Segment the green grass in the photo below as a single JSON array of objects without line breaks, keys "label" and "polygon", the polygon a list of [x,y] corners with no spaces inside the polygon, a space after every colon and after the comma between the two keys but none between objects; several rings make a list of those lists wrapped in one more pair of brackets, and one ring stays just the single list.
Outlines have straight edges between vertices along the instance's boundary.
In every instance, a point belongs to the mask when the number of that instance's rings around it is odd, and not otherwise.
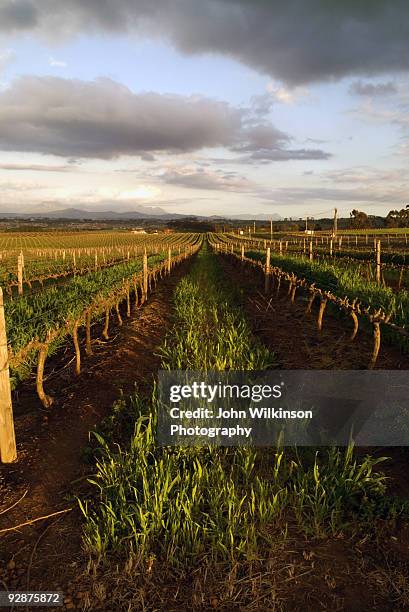
[{"label": "green grass", "polygon": [[[311,261],[298,257],[285,255],[281,256],[272,254],[270,261],[272,266],[276,266],[287,272],[293,272],[300,278],[304,278],[310,283],[315,283],[318,288],[330,291],[341,298],[348,296],[351,300],[358,298],[364,306],[370,306],[376,309],[381,308],[387,313],[391,313],[396,324],[404,326],[409,324],[409,293],[405,290],[396,293],[391,288],[380,286],[373,282],[363,278],[358,268],[350,266],[346,267],[328,261]],[[265,261],[265,251],[246,251],[246,256],[256,260]]]},{"label": "green grass", "polygon": [[[105,559],[114,553],[149,565],[149,560],[158,559],[172,569],[193,571],[196,567],[223,561],[233,567],[236,562],[250,562],[265,558],[275,543],[284,541],[289,530],[310,537],[323,537],[361,530],[369,532],[375,517],[394,518],[406,510],[389,497],[385,504],[386,478],[374,469],[381,460],[368,457],[358,460],[351,449],[306,449],[301,453],[292,449],[212,448],[156,447],[156,397],[154,392],[151,401],[142,400],[135,394],[128,403],[122,401],[121,408],[136,425],[129,444],[113,444],[112,423],[108,442],[98,435],[99,450],[92,501],[81,500],[81,507],[85,516],[84,541],[88,550],[100,559]],[[270,368],[275,357],[253,337],[239,304],[239,295],[222,275],[216,256],[203,249],[191,272],[176,288],[174,326],[161,350],[164,368],[223,369],[228,368],[257,369]],[[123,420],[116,405],[118,423]]]}]

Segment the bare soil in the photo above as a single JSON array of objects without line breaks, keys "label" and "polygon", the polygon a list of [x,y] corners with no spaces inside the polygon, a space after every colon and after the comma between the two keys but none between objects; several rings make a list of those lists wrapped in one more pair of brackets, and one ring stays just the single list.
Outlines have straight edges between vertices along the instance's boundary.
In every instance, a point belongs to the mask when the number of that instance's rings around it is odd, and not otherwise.
[{"label": "bare soil", "polygon": [[[128,396],[136,387],[141,395],[151,389],[153,378],[161,363],[156,351],[163,341],[172,319],[172,296],[175,285],[188,268],[190,262],[184,262],[172,275],[160,281],[144,305],[133,312],[128,320],[123,312],[123,324],[120,328],[111,317],[110,332],[111,336],[108,341],[101,341],[101,326],[97,325],[92,330],[94,355],[86,358],[83,350],[81,375],[77,377],[74,372],[72,347],[47,363],[45,390],[55,398],[52,408],[46,411],[36,396],[32,382],[21,387],[14,398],[16,438],[18,442],[18,460],[13,464],[0,466],[0,529],[7,529],[28,521],[67,509],[71,511],[0,535],[0,583],[12,590],[17,588],[54,589],[60,587],[67,595],[78,590],[74,583],[83,569],[85,558],[81,552],[80,524],[81,516],[75,496],[87,488],[86,477],[93,469],[92,464],[88,464],[82,452],[89,442],[89,433],[111,412],[113,403],[123,394]],[[69,610],[72,602],[67,600]]]},{"label": "bare soil", "polygon": [[[352,320],[343,313],[334,312],[329,304],[324,314],[322,330],[317,329],[318,305],[316,300],[310,313],[306,313],[307,299],[299,290],[292,304],[287,293],[287,285],[283,283],[278,294],[276,288],[272,288],[268,295],[264,295],[264,279],[260,271],[247,265],[242,266],[240,261],[223,257],[223,265],[226,273],[237,287],[241,288],[243,295],[243,304],[248,320],[251,324],[253,333],[261,339],[276,355],[279,367],[283,369],[366,369],[370,361],[373,348],[373,342],[371,331],[361,326],[355,339],[351,343],[350,338],[353,329]],[[402,353],[400,349],[383,339],[381,343],[381,348],[376,365],[376,369],[409,369],[409,355]]]},{"label": "bare soil", "polygon": [[[16,464],[0,467],[0,530],[64,509],[71,511],[0,535],[0,589],[61,589],[65,595],[64,609],[123,611],[178,611],[193,610],[314,612],[324,610],[355,612],[376,611],[383,612],[409,609],[409,528],[405,525],[388,526],[380,521],[371,537],[333,538],[311,541],[303,536],[291,535],[270,552],[270,558],[257,565],[229,568],[203,568],[192,576],[172,576],[153,560],[145,569],[128,567],[114,560],[106,567],[87,566],[87,557],[81,547],[81,515],[74,495],[88,495],[87,475],[94,470],[82,452],[87,445],[90,433],[111,411],[113,402],[123,393],[132,393],[135,383],[140,393],[150,393],[153,377],[160,366],[160,358],[155,354],[172,322],[171,296],[175,285],[190,264],[185,263],[173,275],[160,282],[148,302],[120,327],[111,327],[111,340],[94,342],[94,356],[85,358],[81,377],[74,377],[72,364],[63,366],[72,359],[72,349],[48,364],[46,390],[57,398],[52,410],[45,412],[29,385],[21,388],[15,399],[19,459]],[[316,327],[316,309],[309,315],[304,314],[306,303],[299,298],[291,305],[284,288],[279,295],[264,296],[261,279],[254,270],[247,272],[223,259],[226,272],[236,285],[243,288],[243,304],[255,334],[276,353],[279,368],[365,368],[372,350],[372,338],[361,330],[353,344],[348,339],[351,329],[349,320],[344,323],[329,312],[324,315],[324,327],[320,334]],[[390,466],[391,492],[407,498],[409,489],[406,457],[397,448]],[[383,344],[377,368],[409,368],[409,359],[393,347]],[[100,328],[96,325],[92,337],[100,337]]]}]

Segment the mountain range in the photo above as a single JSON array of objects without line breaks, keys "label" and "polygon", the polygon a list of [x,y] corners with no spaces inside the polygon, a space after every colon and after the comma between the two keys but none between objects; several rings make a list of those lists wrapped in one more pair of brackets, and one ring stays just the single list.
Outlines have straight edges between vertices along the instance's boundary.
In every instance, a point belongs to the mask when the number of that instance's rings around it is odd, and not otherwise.
[{"label": "mountain range", "polygon": [[93,220],[128,220],[157,219],[165,220],[180,219],[188,217],[194,217],[198,219],[224,219],[247,220],[281,220],[281,216],[275,213],[270,215],[265,213],[253,215],[240,214],[212,215],[206,216],[193,214],[188,214],[170,213],[159,207],[146,207],[139,205],[137,209],[126,211],[100,210],[88,210],[84,208],[68,208],[44,210],[37,208],[23,210],[19,212],[10,211],[4,212],[0,212],[0,218],[41,219]]}]

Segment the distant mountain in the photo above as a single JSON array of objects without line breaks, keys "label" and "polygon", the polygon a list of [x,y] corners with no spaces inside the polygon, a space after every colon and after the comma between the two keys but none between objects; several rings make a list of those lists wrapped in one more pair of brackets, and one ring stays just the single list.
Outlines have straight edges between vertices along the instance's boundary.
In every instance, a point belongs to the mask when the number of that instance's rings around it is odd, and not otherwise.
[{"label": "distant mountain", "polygon": [[20,213],[10,212],[1,212],[0,217],[4,218],[8,218],[12,217],[25,219],[30,218],[43,219],[47,218],[52,219],[93,220],[115,220],[138,219],[155,218],[170,219],[184,216],[173,213],[169,213],[159,208],[152,209],[145,212],[139,211],[118,212],[110,210],[106,211],[92,211],[83,209],[71,208],[52,211],[36,211]]},{"label": "distant mountain", "polygon": [[281,216],[277,214],[257,214],[252,216],[244,214],[223,216],[219,215],[207,216],[201,215],[170,213],[159,207],[149,207],[139,206],[132,210],[119,212],[111,210],[89,210],[81,208],[65,208],[53,210],[48,205],[45,207],[40,207],[22,212],[0,212],[0,218],[43,219],[93,220],[129,220],[156,219],[167,220],[188,218],[202,220],[241,220],[256,221],[282,220]]},{"label": "distant mountain", "polygon": [[45,215],[63,214],[74,215],[85,213],[90,213],[95,214],[102,213],[116,216],[118,214],[126,213],[127,215],[135,213],[141,213],[147,216],[157,216],[166,215],[167,211],[157,206],[142,205],[136,202],[121,202],[113,200],[104,200],[93,204],[89,204],[79,201],[67,206],[60,202],[51,202],[53,201],[43,202],[26,208],[22,208],[20,212],[37,216],[38,214]]}]

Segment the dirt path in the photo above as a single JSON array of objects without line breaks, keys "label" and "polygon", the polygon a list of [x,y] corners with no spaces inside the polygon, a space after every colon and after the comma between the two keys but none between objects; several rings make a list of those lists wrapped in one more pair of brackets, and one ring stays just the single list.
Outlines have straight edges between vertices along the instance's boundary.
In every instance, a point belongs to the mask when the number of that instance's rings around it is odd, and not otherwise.
[{"label": "dirt path", "polygon": [[[73,508],[70,512],[0,536],[0,579],[10,588],[61,588],[65,593],[69,592],[71,582],[78,578],[79,570],[84,561],[80,559],[81,545],[79,523],[81,519],[75,497],[86,485],[85,475],[93,470],[81,454],[89,439],[89,434],[102,419],[111,412],[113,403],[122,394],[129,395],[136,386],[142,394],[151,388],[153,376],[160,366],[160,358],[155,353],[162,342],[171,322],[172,310],[171,302],[174,286],[189,267],[189,262],[184,262],[172,275],[160,281],[147,303],[125,320],[122,327],[111,326],[111,339],[106,342],[95,340],[93,344],[94,356],[84,359],[81,377],[74,376],[72,364],[62,369],[58,363],[52,365],[61,370],[46,382],[47,391],[56,398],[51,411],[44,411],[32,388],[23,388],[15,398],[16,432],[18,444],[18,462],[8,466],[0,466],[0,530],[64,509]],[[72,349],[68,349],[64,359],[69,361]],[[14,508],[3,512],[23,496]],[[95,328],[93,332],[94,339],[99,329]]]},{"label": "dirt path", "polygon": [[[342,314],[335,316],[327,309],[324,315],[322,332],[317,331],[318,304],[314,304],[311,313],[306,313],[307,300],[299,292],[293,305],[287,295],[287,286],[282,286],[278,296],[274,290],[266,297],[263,290],[264,281],[259,271],[253,268],[223,257],[223,267],[236,286],[243,290],[243,304],[254,334],[260,337],[264,344],[277,354],[278,367],[285,369],[366,369],[372,354],[373,342],[371,334],[360,329],[354,341],[349,340],[352,330],[352,321]],[[376,369],[409,369],[409,355],[405,355],[397,348],[383,341],[376,365]]]}]

